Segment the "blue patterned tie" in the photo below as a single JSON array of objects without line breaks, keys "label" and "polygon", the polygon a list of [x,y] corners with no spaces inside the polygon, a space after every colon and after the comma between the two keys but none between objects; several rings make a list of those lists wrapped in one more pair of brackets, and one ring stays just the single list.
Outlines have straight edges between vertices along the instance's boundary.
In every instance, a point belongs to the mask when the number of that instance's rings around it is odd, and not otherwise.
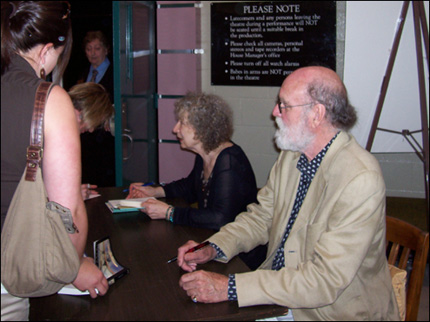
[{"label": "blue patterned tie", "polygon": [[92,72],[92,76],[90,82],[95,82],[97,74],[98,74],[98,71],[97,70],[93,70]]}]

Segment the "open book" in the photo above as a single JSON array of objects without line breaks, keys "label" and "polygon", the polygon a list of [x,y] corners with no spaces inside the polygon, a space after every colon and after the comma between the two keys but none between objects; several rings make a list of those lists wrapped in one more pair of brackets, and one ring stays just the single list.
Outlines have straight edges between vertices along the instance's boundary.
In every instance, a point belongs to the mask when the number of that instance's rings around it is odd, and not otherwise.
[{"label": "open book", "polygon": [[[111,245],[110,239],[108,237],[98,240],[93,243],[94,253],[94,260],[95,264],[103,273],[107,280],[109,285],[111,285],[124,276],[129,273],[129,269],[119,264],[114,255],[112,250]],[[74,287],[72,284],[66,284],[57,294],[70,295],[89,295],[88,291],[83,292]]]},{"label": "open book", "polygon": [[146,198],[122,199],[114,200],[109,200],[109,201],[105,203],[112,213],[118,213],[129,212],[138,211],[145,208],[141,206],[141,204],[149,199],[156,199],[153,197],[148,197]]}]

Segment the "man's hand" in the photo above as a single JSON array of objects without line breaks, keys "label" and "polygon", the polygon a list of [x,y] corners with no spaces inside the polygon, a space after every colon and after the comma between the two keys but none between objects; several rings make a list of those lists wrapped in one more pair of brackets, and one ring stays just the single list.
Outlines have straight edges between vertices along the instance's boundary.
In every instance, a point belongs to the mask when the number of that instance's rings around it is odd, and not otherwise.
[{"label": "man's hand", "polygon": [[184,270],[188,272],[192,272],[196,270],[198,264],[202,264],[208,262],[216,257],[216,251],[213,247],[209,246],[203,248],[199,250],[192,253],[185,253],[190,249],[199,244],[194,241],[190,241],[189,241],[178,249],[178,266]]},{"label": "man's hand", "polygon": [[224,275],[201,270],[195,272],[184,274],[181,278],[179,282],[180,287],[184,289],[194,302],[211,303],[216,303],[226,301],[228,300],[228,277]]}]

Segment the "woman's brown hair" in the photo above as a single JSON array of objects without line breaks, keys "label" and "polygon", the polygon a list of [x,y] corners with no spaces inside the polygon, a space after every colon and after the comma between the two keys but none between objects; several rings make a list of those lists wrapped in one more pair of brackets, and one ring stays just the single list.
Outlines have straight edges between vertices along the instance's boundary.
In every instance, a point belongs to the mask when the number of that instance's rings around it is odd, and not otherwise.
[{"label": "woman's brown hair", "polygon": [[70,16],[71,10],[70,4],[66,1],[1,1],[1,76],[7,70],[11,60],[12,55],[20,52],[25,53],[40,44],[44,44],[52,43],[55,49],[64,45],[64,50],[60,56],[54,74],[54,81],[58,81],[62,76],[70,58],[72,43],[72,37]]}]

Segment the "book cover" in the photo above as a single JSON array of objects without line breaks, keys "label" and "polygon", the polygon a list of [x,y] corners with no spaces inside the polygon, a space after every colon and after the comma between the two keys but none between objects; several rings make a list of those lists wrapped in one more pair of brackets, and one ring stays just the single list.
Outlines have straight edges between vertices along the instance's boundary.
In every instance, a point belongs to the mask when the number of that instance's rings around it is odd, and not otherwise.
[{"label": "book cover", "polygon": [[[121,265],[116,259],[113,253],[109,237],[105,237],[105,238],[98,240],[93,243],[94,255],[94,260],[95,264],[103,273],[107,280],[109,285],[113,284],[119,279],[129,273],[129,269]],[[68,295],[89,295],[88,290],[84,291],[81,291],[72,284],[66,284],[57,294]]]},{"label": "book cover", "polygon": [[105,237],[105,238],[98,240],[93,243],[94,251],[94,259],[95,263],[100,269],[103,273],[108,281],[109,285],[112,285],[116,281],[124,276],[129,273],[129,269],[121,265],[116,259],[113,253],[109,237]]},{"label": "book cover", "polygon": [[110,200],[105,203],[106,205],[112,213],[118,213],[131,212],[138,211],[145,208],[140,206],[142,205],[140,204],[150,199],[156,199],[153,197],[146,197],[148,198],[144,198],[124,199]]}]

